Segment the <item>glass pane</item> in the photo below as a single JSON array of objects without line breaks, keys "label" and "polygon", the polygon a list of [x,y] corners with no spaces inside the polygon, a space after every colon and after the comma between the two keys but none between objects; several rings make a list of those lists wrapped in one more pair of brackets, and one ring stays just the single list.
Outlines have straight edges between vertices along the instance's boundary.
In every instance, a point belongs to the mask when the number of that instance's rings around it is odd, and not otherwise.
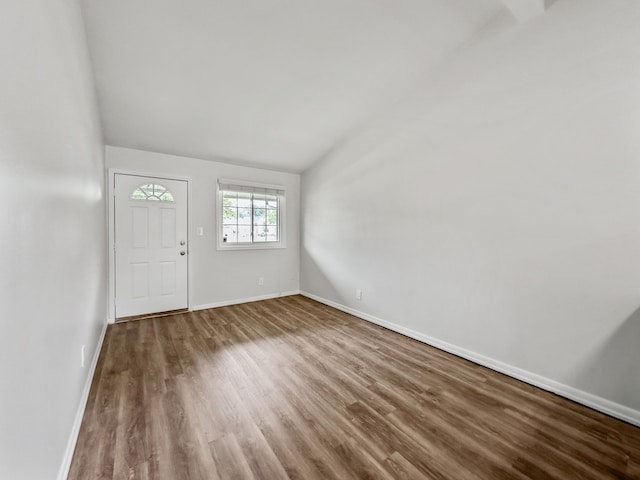
[{"label": "glass pane", "polygon": [[266,213],[265,209],[261,209],[258,208],[254,209],[254,225],[265,225],[266,223]]},{"label": "glass pane", "polygon": [[278,227],[276,226],[270,226],[268,227],[267,228],[267,235],[266,240],[270,242],[277,242],[278,240]]},{"label": "glass pane", "polygon": [[243,243],[249,243],[252,241],[251,236],[251,227],[250,225],[244,226],[245,225],[241,225],[239,226],[238,227],[238,242]]},{"label": "glass pane", "polygon": [[136,200],[146,200],[147,196],[140,188],[136,188],[132,194],[131,197],[131,199]]},{"label": "glass pane", "polygon": [[265,208],[266,206],[266,199],[265,195],[254,194],[254,207],[257,208]]},{"label": "glass pane", "polygon": [[223,205],[226,206],[230,206],[234,207],[237,206],[237,194],[234,192],[224,192],[223,195]]},{"label": "glass pane", "polygon": [[238,208],[237,210],[238,222],[240,224],[246,225],[250,225],[251,223],[251,208]]},{"label": "glass pane", "polygon": [[165,187],[159,184],[145,184],[136,188],[131,194],[130,199],[135,200],[148,200],[153,201],[174,202],[174,197]]},{"label": "glass pane", "polygon": [[222,191],[222,216],[223,238],[226,243],[256,243],[279,242],[279,196],[275,195],[230,191]]},{"label": "glass pane", "polygon": [[224,206],[226,207],[223,207],[223,224],[237,224],[238,222],[238,215],[237,208]]},{"label": "glass pane", "polygon": [[237,228],[234,226],[224,226],[223,229],[223,243],[237,243]]},{"label": "glass pane", "polygon": [[265,242],[266,240],[267,234],[266,227],[264,226],[254,226],[254,242]]},{"label": "glass pane", "polygon": [[238,195],[238,206],[241,207],[251,207],[251,194],[247,193],[239,192]]},{"label": "glass pane", "polygon": [[268,208],[278,208],[278,197],[276,196],[267,196],[266,199],[266,203]]},{"label": "glass pane", "polygon": [[266,215],[266,223],[269,225],[277,225],[278,223],[278,211],[276,210],[267,210]]}]

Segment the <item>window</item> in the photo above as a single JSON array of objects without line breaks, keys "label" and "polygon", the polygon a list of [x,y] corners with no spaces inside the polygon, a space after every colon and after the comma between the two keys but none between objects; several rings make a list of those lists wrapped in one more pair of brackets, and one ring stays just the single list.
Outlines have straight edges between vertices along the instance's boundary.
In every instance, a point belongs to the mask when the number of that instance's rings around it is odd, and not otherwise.
[{"label": "window", "polygon": [[131,200],[146,200],[151,201],[174,202],[174,197],[168,189],[162,185],[158,184],[143,184],[136,188],[132,193],[130,197]]},{"label": "window", "polygon": [[219,180],[218,185],[219,214],[218,225],[218,249],[264,248],[281,248],[285,246],[284,237],[284,209],[285,189],[281,186],[263,185],[237,181],[225,180]]}]

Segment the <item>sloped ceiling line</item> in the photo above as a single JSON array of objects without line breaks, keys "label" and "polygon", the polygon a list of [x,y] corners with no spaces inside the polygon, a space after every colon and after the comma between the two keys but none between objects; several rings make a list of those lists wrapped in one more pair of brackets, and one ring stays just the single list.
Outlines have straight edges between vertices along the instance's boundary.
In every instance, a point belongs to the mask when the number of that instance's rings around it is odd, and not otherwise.
[{"label": "sloped ceiling line", "polygon": [[545,0],[501,0],[511,12],[518,22],[522,23],[537,15],[544,13],[545,9]]}]

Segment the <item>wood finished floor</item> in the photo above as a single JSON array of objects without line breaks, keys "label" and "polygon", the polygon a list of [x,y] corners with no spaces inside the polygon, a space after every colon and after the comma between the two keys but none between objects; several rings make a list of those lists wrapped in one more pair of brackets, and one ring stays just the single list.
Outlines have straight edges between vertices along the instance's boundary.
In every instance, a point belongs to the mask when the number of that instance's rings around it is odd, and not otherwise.
[{"label": "wood finished floor", "polygon": [[189,479],[307,479],[640,479],[640,429],[297,295],[295,296],[110,326],[101,352],[70,473],[71,480],[122,479],[184,480]]}]

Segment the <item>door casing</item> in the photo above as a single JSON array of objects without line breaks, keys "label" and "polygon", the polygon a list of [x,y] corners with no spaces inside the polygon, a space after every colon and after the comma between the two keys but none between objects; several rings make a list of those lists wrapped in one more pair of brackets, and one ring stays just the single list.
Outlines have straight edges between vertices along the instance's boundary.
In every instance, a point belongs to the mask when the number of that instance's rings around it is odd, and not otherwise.
[{"label": "door casing", "polygon": [[108,230],[108,273],[109,277],[107,301],[108,323],[115,323],[115,219],[115,174],[131,175],[162,179],[187,181],[187,228],[189,239],[189,252],[187,261],[188,263],[187,294],[188,308],[191,312],[193,303],[192,299],[193,285],[193,251],[192,246],[193,238],[191,226],[192,224],[192,181],[191,177],[182,176],[153,172],[145,172],[122,169],[109,168],[107,178],[107,191],[108,195],[107,208]]}]

